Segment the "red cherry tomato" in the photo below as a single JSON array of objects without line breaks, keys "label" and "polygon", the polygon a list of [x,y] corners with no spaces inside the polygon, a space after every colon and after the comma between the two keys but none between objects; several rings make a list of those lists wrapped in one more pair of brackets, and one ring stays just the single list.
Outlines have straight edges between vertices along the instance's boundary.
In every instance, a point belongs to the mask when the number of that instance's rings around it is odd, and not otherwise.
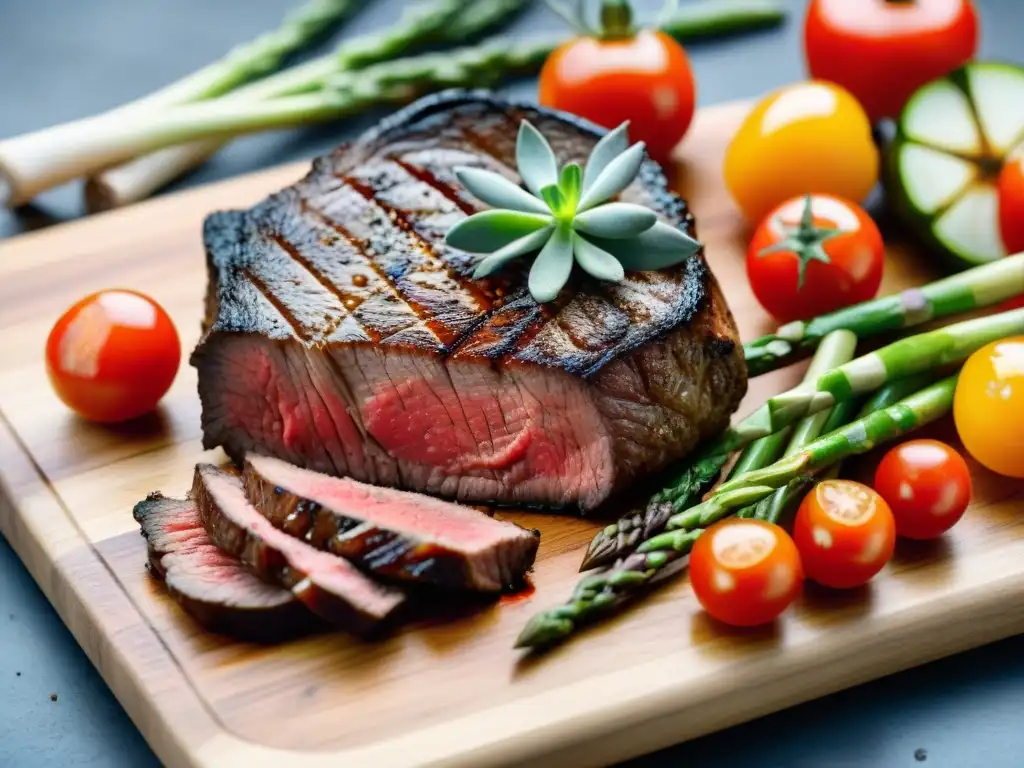
[{"label": "red cherry tomato", "polygon": [[978,44],[978,17],[972,0],[810,0],[805,21],[804,42],[808,68],[812,78],[832,81],[846,88],[859,100],[873,122],[885,117],[896,118],[914,92],[924,84],[947,74],[974,57]]},{"label": "red cherry tomato", "polygon": [[628,119],[630,140],[646,142],[648,154],[658,162],[665,162],[687,131],[695,111],[695,84],[688,58],[682,46],[668,35],[658,31],[642,30],[628,37],[604,39],[581,37],[565,43],[549,56],[540,72],[539,99],[541,104],[578,115],[612,130]]},{"label": "red cherry tomato", "polygon": [[893,554],[895,543],[895,522],[890,508],[879,494],[865,485],[847,480],[825,480],[817,485],[802,501],[794,523],[793,537],[808,577],[826,586],[836,588],[851,588],[865,584],[884,567]]},{"label": "red cherry tomato", "polygon": [[[884,260],[884,245],[880,232],[871,218],[857,205],[833,196],[816,195],[791,199],[771,212],[756,230],[747,252],[747,271],[752,290],[763,307],[779,322],[807,319],[867,300],[875,296],[881,284]],[[808,221],[808,200],[812,216]]]},{"label": "red cherry tomato", "polygon": [[1006,161],[1000,174],[998,182],[999,195],[998,200],[1000,228],[1003,241],[1008,254],[1015,254],[1024,250],[1024,151]]},{"label": "red cherry tomato", "polygon": [[127,420],[151,411],[173,382],[180,362],[181,347],[176,328],[163,308],[147,296],[128,290],[108,290],[87,296],[67,310],[54,326],[47,340],[46,354],[47,370],[51,383],[62,401],[86,419],[99,422],[117,422]]},{"label": "red cherry tomato", "polygon": [[961,519],[971,498],[971,483],[969,470],[962,456],[949,446],[937,440],[918,439],[906,442],[890,450],[877,467],[874,483],[875,489],[889,505],[894,515],[897,534],[910,539],[933,539],[943,534]]},{"label": "red cherry tomato", "polygon": [[759,520],[730,518],[710,527],[694,544],[689,565],[691,586],[704,609],[717,620],[735,626],[755,626],[771,622],[789,606],[801,590],[803,575],[799,554],[791,538],[781,527]]}]

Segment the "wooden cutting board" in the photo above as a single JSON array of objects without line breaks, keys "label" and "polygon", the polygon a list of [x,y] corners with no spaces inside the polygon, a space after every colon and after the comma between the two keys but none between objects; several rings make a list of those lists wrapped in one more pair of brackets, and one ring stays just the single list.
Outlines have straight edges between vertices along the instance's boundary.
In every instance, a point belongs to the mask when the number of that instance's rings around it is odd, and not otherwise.
[{"label": "wooden cutting board", "polygon": [[[198,338],[205,275],[199,227],[205,214],[216,208],[247,206],[305,174],[302,163],[195,190],[0,243],[0,528],[161,759],[171,766],[315,767],[345,765],[600,765],[656,749],[916,664],[1024,631],[1024,530],[1020,487],[973,466],[977,498],[963,521],[947,538],[930,546],[900,547],[893,564],[867,589],[836,597],[811,589],[773,629],[731,633],[707,620],[681,577],[636,607],[540,658],[521,658],[512,642],[528,616],[569,596],[583,551],[599,523],[552,516],[522,515],[518,519],[543,531],[533,595],[430,626],[414,627],[383,643],[362,644],[336,633],[270,648],[238,643],[200,631],[144,572],[145,546],[130,512],[134,503],[152,490],[184,494],[196,460],[222,460],[223,455],[201,450],[195,370],[184,365],[158,416],[129,428],[101,428],[78,421],[62,407],[47,384],[42,349],[52,322],[70,303],[91,290],[119,286],[143,290],[169,309],[189,350]],[[720,171],[725,145],[747,109],[743,104],[704,110],[680,151],[677,189],[691,202],[707,252],[747,340],[771,328],[746,285],[743,264],[745,230],[724,189]],[[883,289],[887,293],[932,277],[909,253],[892,248]],[[740,416],[800,376],[799,367],[753,380]],[[937,433],[955,439],[947,424]]]}]

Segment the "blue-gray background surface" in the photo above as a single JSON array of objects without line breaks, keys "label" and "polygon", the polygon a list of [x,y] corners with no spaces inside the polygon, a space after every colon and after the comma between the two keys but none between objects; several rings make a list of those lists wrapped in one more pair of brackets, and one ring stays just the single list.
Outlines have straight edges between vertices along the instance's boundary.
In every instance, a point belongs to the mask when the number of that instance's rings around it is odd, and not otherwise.
[{"label": "blue-gray background surface", "polygon": [[[955,768],[1024,767],[1024,639],[1017,638],[929,665],[750,723],[638,761],[637,766],[677,765],[835,767],[929,766]],[[103,110],[146,93],[208,62],[232,46],[270,27],[295,0],[0,0],[0,138]],[[0,536],[0,768],[71,766],[143,768],[160,764],[4,540]],[[798,32],[805,0],[783,0],[793,12],[787,27],[734,40],[689,46],[703,105],[752,96],[803,76]],[[303,131],[278,133],[238,141],[175,189],[321,153],[369,123],[369,119]],[[1024,0],[976,0],[983,17],[983,55],[1024,61]],[[71,186],[45,195],[35,205],[14,215],[0,212],[0,238],[82,215],[79,187]],[[400,0],[376,0],[346,31],[375,28],[393,19]],[[559,23],[540,9],[516,25],[525,32]],[[513,87],[520,96],[533,94],[532,82]]]}]

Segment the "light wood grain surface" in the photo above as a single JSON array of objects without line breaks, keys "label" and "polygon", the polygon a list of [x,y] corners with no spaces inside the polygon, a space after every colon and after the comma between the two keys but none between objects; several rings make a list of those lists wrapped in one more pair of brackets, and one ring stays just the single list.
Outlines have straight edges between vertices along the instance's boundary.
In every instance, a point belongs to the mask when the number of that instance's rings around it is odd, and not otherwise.
[{"label": "light wood grain surface", "polygon": [[[0,528],[162,760],[172,766],[482,765],[503,764],[597,765],[656,749],[909,666],[1024,631],[1024,541],[1020,488],[973,465],[976,499],[964,520],[948,538],[932,546],[901,547],[893,563],[868,589],[839,597],[811,589],[774,629],[734,633],[713,624],[701,612],[682,578],[638,606],[543,657],[523,659],[511,645],[528,616],[567,597],[575,582],[582,551],[599,522],[542,515],[512,515],[543,532],[532,595],[427,626],[412,627],[384,643],[362,644],[339,634],[325,634],[269,649],[230,641],[199,630],[144,573],[145,546],[130,513],[133,504],[151,490],[183,495],[197,460],[223,460],[219,451],[201,451],[195,370],[185,365],[157,416],[135,427],[110,429],[83,424],[65,410],[47,384],[42,357],[45,337],[59,312],[90,290],[119,286],[142,290],[160,301],[174,317],[187,350],[197,342],[205,281],[200,233],[202,218],[213,209],[247,206],[303,175],[306,165],[286,167],[183,193],[9,241],[0,247]],[[691,202],[712,268],[721,282],[746,340],[771,327],[748,289],[743,270],[744,226],[723,188],[719,169],[726,142],[747,109],[741,104],[702,111],[681,151],[676,187]],[[930,278],[921,262],[894,246],[886,270],[884,293]],[[754,380],[739,416],[800,376],[801,366]],[[930,432],[955,441],[948,423]],[[870,455],[854,471],[870,472]]]}]

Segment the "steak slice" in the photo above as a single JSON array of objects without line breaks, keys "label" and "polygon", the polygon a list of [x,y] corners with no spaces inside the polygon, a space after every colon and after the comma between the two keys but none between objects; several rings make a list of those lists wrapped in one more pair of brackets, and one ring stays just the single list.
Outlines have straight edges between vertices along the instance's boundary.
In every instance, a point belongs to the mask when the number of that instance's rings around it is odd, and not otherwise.
[{"label": "steak slice", "polygon": [[240,478],[209,464],[199,464],[195,471],[192,494],[197,503],[207,532],[218,547],[241,560],[265,581],[285,587],[314,613],[358,635],[366,636],[381,628],[394,614],[405,598],[402,592],[374,581],[342,558],[320,551],[276,529],[248,503]]},{"label": "steak slice", "polygon": [[372,573],[395,579],[492,592],[521,585],[524,576],[535,560],[540,536],[512,523],[496,520],[477,510],[417,494],[371,486],[345,478],[335,478],[291,465],[274,458],[248,455],[245,464],[245,487],[250,501],[277,527],[319,548],[354,561]]},{"label": "steak slice", "polygon": [[[469,277],[478,257],[448,247],[443,240],[451,226],[482,207],[453,177],[456,165],[484,167],[519,182],[514,160],[517,126],[526,117],[546,135],[562,163],[584,160],[603,131],[567,115],[490,96],[464,93],[427,97],[324,159],[318,159],[307,177],[246,211],[212,213],[203,227],[209,278],[203,335],[190,360],[198,370],[205,447],[222,446],[237,463],[249,452],[275,456],[314,471],[466,501],[595,508],[616,491],[686,455],[701,440],[724,429],[746,390],[746,371],[734,321],[702,254],[668,270],[629,273],[620,284],[598,282],[577,271],[556,302],[538,307],[526,288],[528,261],[522,260],[483,281]],[[648,160],[621,199],[650,206],[665,220],[693,235],[694,219],[655,163]]]},{"label": "steak slice", "polygon": [[319,625],[319,621],[288,591],[265,583],[252,574],[239,560],[220,551],[211,541],[204,528],[198,508],[193,501],[170,499],[156,492],[134,506],[134,516],[147,540],[150,572],[165,583],[168,592],[177,603],[205,629],[252,641],[274,642],[306,633]]}]

